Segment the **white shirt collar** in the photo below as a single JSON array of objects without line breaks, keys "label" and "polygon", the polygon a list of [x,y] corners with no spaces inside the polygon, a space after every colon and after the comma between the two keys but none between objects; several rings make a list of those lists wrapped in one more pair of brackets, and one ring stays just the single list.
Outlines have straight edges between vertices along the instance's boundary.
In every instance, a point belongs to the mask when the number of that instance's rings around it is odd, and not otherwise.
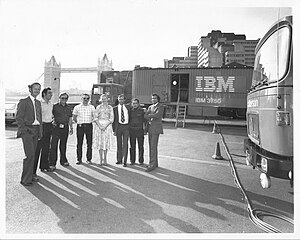
[{"label": "white shirt collar", "polygon": [[29,96],[32,101],[33,103],[35,99],[32,95],[31,95],[29,95]]}]

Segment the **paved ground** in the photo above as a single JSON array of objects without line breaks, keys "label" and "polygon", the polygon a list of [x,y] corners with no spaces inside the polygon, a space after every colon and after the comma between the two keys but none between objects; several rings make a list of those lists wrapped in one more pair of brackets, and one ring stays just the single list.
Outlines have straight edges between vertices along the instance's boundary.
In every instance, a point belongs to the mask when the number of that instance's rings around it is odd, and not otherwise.
[{"label": "paved ground", "polygon": [[[165,134],[161,136],[159,146],[159,168],[149,174],[144,171],[145,167],[137,165],[125,168],[115,164],[115,145],[108,155],[109,166],[101,167],[96,164],[99,158],[97,152],[93,153],[93,165],[76,165],[76,149],[75,136],[71,136],[68,143],[68,157],[71,167],[58,166],[57,172],[51,173],[39,173],[40,182],[26,188],[19,184],[23,153],[21,140],[15,138],[16,129],[12,127],[6,128],[6,234],[12,234],[28,233],[35,234],[63,234],[68,233],[79,234],[93,233],[97,234],[152,233],[215,233],[217,237],[221,233],[249,233],[264,234],[262,230],[258,228],[249,220],[245,201],[239,190],[235,185],[223,148],[221,152],[225,160],[216,160],[211,158],[215,151],[216,142],[220,141],[219,135],[211,133],[212,125],[205,124],[201,125],[190,123],[185,129],[179,128],[175,129],[173,124],[164,123]],[[244,163],[242,140],[246,137],[246,130],[243,126],[223,126],[221,130],[224,135],[229,148],[234,157],[239,174],[255,206],[294,218],[294,199],[293,190],[286,181],[276,179],[272,180],[274,187],[266,190],[261,189],[259,183],[259,172],[250,169]],[[290,233],[294,231],[293,226],[271,219],[266,219],[285,233]],[[148,142],[146,138],[145,143],[145,157],[147,163],[148,157]],[[121,235],[109,235],[119,237]]]}]

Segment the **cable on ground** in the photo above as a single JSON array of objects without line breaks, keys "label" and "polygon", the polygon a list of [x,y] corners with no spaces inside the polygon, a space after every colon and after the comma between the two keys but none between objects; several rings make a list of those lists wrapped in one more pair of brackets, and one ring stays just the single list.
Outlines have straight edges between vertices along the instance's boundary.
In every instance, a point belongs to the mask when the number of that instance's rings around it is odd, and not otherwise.
[{"label": "cable on ground", "polygon": [[279,214],[272,213],[264,210],[253,208],[252,203],[247,194],[240,180],[234,164],[234,162],[230,153],[228,147],[222,134],[220,130],[219,133],[222,143],[225,149],[227,155],[229,159],[230,166],[232,170],[232,174],[234,177],[234,182],[239,189],[241,190],[242,194],[243,195],[247,205],[248,214],[250,219],[256,226],[260,228],[264,231],[270,233],[281,233],[281,231],[275,227],[267,223],[262,220],[264,216],[274,217],[282,220],[294,225],[294,221],[290,218],[286,216]]}]

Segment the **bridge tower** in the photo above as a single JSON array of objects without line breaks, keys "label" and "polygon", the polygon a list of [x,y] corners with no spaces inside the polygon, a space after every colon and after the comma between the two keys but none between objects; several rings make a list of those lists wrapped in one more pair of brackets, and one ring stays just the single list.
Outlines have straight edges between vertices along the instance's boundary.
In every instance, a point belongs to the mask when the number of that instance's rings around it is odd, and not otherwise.
[{"label": "bridge tower", "polygon": [[54,56],[53,55],[49,61],[46,61],[45,59],[44,70],[44,88],[49,87],[52,89],[53,93],[53,95],[51,101],[54,103],[58,102],[58,100],[60,89],[60,82],[61,70],[61,66],[60,62],[59,65],[56,61]]},{"label": "bridge tower", "polygon": [[112,65],[112,61],[109,60],[106,54],[107,53],[105,53],[102,59],[98,58],[98,67],[97,65],[98,72],[98,83],[102,82],[101,81],[101,75],[102,71],[113,71]]}]

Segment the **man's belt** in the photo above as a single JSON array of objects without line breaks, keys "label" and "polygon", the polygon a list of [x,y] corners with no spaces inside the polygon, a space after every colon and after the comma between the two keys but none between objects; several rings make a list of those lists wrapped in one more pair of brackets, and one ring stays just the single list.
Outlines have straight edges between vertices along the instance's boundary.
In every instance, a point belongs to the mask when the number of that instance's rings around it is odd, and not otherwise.
[{"label": "man's belt", "polygon": [[77,124],[78,127],[87,126],[89,126],[93,124],[91,123],[80,123],[82,124]]}]

